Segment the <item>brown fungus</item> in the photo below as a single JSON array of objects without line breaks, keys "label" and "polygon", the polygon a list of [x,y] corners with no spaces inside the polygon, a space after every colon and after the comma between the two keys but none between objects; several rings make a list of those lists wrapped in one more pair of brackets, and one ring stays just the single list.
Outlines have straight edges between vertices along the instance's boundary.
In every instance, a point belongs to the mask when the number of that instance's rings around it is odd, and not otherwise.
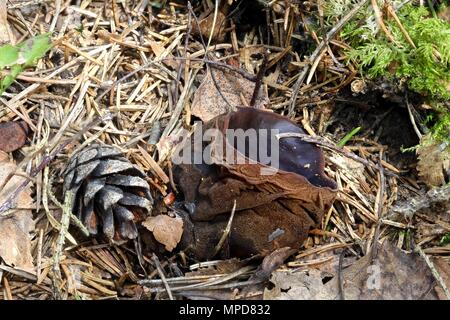
[{"label": "brown fungus", "polygon": [[[214,249],[219,242],[225,230],[235,201],[236,209],[231,228],[226,240],[221,249],[221,256],[247,257],[256,254],[266,255],[276,249],[283,247],[299,248],[307,237],[309,229],[319,225],[323,216],[330,208],[336,196],[336,184],[324,174],[324,161],[322,151],[316,146],[296,138],[286,138],[277,140],[279,144],[272,145],[271,141],[276,133],[303,133],[302,129],[285,117],[271,112],[250,108],[238,108],[237,111],[221,115],[198,127],[204,133],[209,129],[216,129],[210,141],[197,141],[195,131],[188,140],[181,144],[183,153],[190,153],[192,161],[199,152],[203,155],[201,162],[182,163],[174,166],[174,179],[184,195],[185,206],[189,213],[184,214],[185,230],[179,247],[201,259],[212,258],[215,253]],[[256,141],[250,139],[245,143],[239,143],[239,136],[252,131],[256,136]],[[241,129],[240,134],[228,135]]]}]

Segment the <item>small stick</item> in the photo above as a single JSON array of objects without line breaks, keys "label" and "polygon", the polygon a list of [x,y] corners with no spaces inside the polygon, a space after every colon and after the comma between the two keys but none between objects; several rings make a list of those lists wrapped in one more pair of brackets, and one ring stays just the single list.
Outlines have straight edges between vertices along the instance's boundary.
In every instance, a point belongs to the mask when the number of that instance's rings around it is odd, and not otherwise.
[{"label": "small stick", "polygon": [[58,300],[62,298],[61,292],[59,287],[62,280],[62,276],[61,272],[60,265],[61,256],[67,233],[70,222],[71,209],[75,194],[71,191],[67,191],[65,195],[64,203],[62,207],[61,229],[57,241],[55,251],[53,258],[53,268],[52,266],[53,276],[52,278],[53,282],[53,292],[54,298]]},{"label": "small stick", "polygon": [[263,60],[259,70],[258,71],[256,78],[255,86],[250,104],[250,107],[254,107],[259,94],[260,89],[263,82],[263,79],[268,66],[268,56],[267,52],[263,55]]},{"label": "small stick", "polygon": [[[41,227],[39,230],[39,235],[37,249],[38,247],[37,257],[36,276],[38,278],[39,278],[41,274],[42,260],[42,251],[44,230]],[[1,280],[1,276],[0,278]]]},{"label": "small stick", "polygon": [[232,223],[234,216],[236,208],[236,200],[234,200],[234,202],[230,217],[227,224],[226,228],[223,233],[222,236],[219,241],[215,248],[214,255],[212,256],[216,256],[217,255],[230,232]]},{"label": "small stick", "polygon": [[382,216],[383,210],[382,212],[383,204],[383,199],[385,191],[385,179],[383,167],[380,160],[378,167],[380,176],[380,183],[378,199],[377,214],[378,221],[376,227],[375,232],[372,243],[371,254],[371,258],[372,264],[376,257],[378,250],[378,242],[380,235],[380,230],[382,222]]},{"label": "small stick", "polygon": [[168,294],[170,300],[174,300],[170,287],[168,283],[161,267],[161,265],[158,258],[154,253],[152,256],[152,259],[157,269],[159,275],[161,279]]},{"label": "small stick", "polygon": [[[215,76],[208,64],[206,64],[207,68],[207,72],[209,72],[213,81],[213,83],[216,89],[221,97],[230,108],[234,108],[233,107],[226,98],[221,91]],[[207,46],[205,43],[202,35],[200,32],[200,39],[205,52],[203,57],[202,62],[206,62],[208,55],[209,57],[208,51],[209,45],[209,41]],[[191,3],[188,0],[188,7],[189,11],[192,15],[193,16],[198,30],[201,30],[199,21],[193,10]]]},{"label": "small stick", "polygon": [[[90,234],[88,230],[80,220],[70,211],[70,218],[73,224],[76,226],[82,231],[85,236],[89,236],[89,234]],[[56,197],[51,190],[52,188],[53,181],[53,177],[50,177],[49,182],[48,180],[47,193],[48,197],[58,206],[63,209],[64,205],[59,202]],[[48,167],[46,167],[44,171],[44,175],[46,174],[48,177]],[[48,211],[48,215],[50,214]],[[71,209],[72,211],[72,206]]]},{"label": "small stick", "polygon": [[339,258],[338,271],[339,292],[340,294],[341,300],[347,300],[345,299],[344,284],[344,280],[342,272],[343,261],[346,248],[344,248],[340,254]]},{"label": "small stick", "polygon": [[[179,68],[177,73],[177,77],[176,81],[177,87],[174,94],[174,101],[177,101],[178,99],[179,87],[182,73],[184,68],[185,68],[186,62],[190,62],[188,61],[190,60],[186,59],[181,60],[185,62],[179,64]],[[187,56],[188,52],[189,39],[192,27],[191,18],[191,14],[192,14],[189,10],[188,18],[186,36],[185,34],[184,53],[185,57]]]},{"label": "small stick", "polygon": [[412,107],[409,101],[407,93],[405,93],[405,100],[408,112],[409,117],[412,124],[415,132],[419,139],[421,140],[422,138],[422,134],[416,124],[414,116],[412,112]]},{"label": "small stick", "polygon": [[49,32],[53,32],[56,26],[57,21],[59,16],[61,12],[61,0],[56,0],[55,3],[55,10],[54,14],[49,30]]},{"label": "small stick", "polygon": [[429,258],[424,252],[418,244],[415,249],[423,259],[427,265],[430,269],[434,277],[439,284],[443,290],[448,300],[450,300],[450,291],[445,282],[436,269],[433,263]]},{"label": "small stick", "polygon": [[384,23],[381,11],[377,3],[377,0],[371,0],[371,4],[373,9],[376,21],[379,26],[383,31],[388,39],[393,43],[397,43],[396,42],[390,31],[389,31]]},{"label": "small stick", "polygon": [[387,11],[394,19],[404,36],[408,42],[413,48],[417,48],[415,44],[410,36],[404,27],[397,15],[395,11],[395,10],[390,3],[387,3]]}]

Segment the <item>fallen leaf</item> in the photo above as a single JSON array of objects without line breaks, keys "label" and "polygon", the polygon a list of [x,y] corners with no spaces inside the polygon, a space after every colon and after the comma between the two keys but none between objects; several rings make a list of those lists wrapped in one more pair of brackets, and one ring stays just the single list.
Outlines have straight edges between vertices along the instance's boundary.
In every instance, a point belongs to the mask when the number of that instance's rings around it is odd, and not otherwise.
[{"label": "fallen leaf", "polygon": [[11,152],[16,150],[20,148],[25,144],[27,136],[29,129],[25,121],[21,121],[15,122],[11,121],[9,122],[0,123],[0,150],[6,152]]},{"label": "fallen leaf", "polygon": [[417,150],[418,160],[417,169],[422,180],[429,186],[441,186],[446,183],[445,176],[450,170],[450,152],[442,147],[439,143],[433,141],[430,134],[422,137],[421,143]]},{"label": "fallen leaf", "polygon": [[[406,253],[387,241],[379,249],[373,262],[369,253],[347,268],[342,270],[343,288],[345,299],[350,300],[403,300],[436,299],[436,294],[432,290],[435,284],[432,274],[425,262],[415,253]],[[264,299],[307,299],[311,300],[332,299],[340,299],[339,286],[339,279],[337,271],[332,274],[333,278],[329,281],[330,274],[314,268],[310,268],[297,272],[290,270],[278,270],[273,273],[270,281],[274,284],[273,288],[265,290]]]},{"label": "fallen leaf", "polygon": [[[343,271],[343,276],[344,280],[343,287],[346,299],[351,300],[414,300],[423,299],[431,289],[434,283],[434,279],[427,265],[419,255],[415,253],[407,253],[399,249],[386,240],[380,247],[374,260],[372,262],[370,254],[368,254]],[[327,285],[336,288],[338,287],[338,277],[334,277]]]},{"label": "fallen leaf", "polygon": [[[210,70],[214,73],[215,84],[210,72],[207,72],[202,82],[194,94],[193,102],[191,108],[192,115],[198,117],[203,121],[208,121],[217,116],[235,110],[237,106],[245,105],[241,98],[241,94],[248,106],[251,101],[255,86],[255,83],[242,77],[242,76],[234,72],[217,70],[211,68]],[[263,109],[269,102],[266,92],[261,88],[255,103],[255,108]]]},{"label": "fallen leaf", "polygon": [[172,218],[167,215],[160,215],[148,218],[141,224],[150,231],[158,242],[164,245],[166,250],[171,251],[175,248],[180,240],[183,233],[183,220],[179,217]]},{"label": "fallen leaf", "polygon": [[315,269],[310,269],[296,272],[291,270],[277,270],[272,275],[270,281],[273,285],[273,288],[264,290],[263,300],[330,300],[335,298],[335,290],[324,285],[322,275],[320,271]]},{"label": "fallen leaf", "polygon": [[[32,218],[31,210],[20,209],[13,212],[10,216],[4,217],[0,217],[0,256],[7,265],[20,268],[29,271],[33,271],[33,259],[31,253],[31,243],[30,234],[34,229],[34,222]],[[17,175],[14,175],[0,192],[0,203],[3,203],[16,188],[23,182],[25,178]],[[9,161],[6,153],[0,151],[0,181],[4,182],[8,175],[16,170],[16,165]],[[28,187],[18,195],[13,207],[29,207],[33,202],[30,194],[30,190]]]}]

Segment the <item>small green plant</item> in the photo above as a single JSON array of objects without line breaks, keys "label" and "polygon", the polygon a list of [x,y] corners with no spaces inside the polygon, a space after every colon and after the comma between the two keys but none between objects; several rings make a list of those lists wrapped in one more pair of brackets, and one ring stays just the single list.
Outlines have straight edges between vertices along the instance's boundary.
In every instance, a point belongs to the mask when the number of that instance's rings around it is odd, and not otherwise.
[{"label": "small green plant", "polygon": [[450,233],[446,233],[448,234],[443,235],[440,240],[440,245],[443,246],[444,246],[450,243]]},{"label": "small green plant", "polygon": [[49,34],[43,34],[27,40],[15,46],[7,44],[0,47],[0,95],[13,83],[17,76],[27,68],[36,64],[39,59],[43,57],[52,46],[50,39]]}]

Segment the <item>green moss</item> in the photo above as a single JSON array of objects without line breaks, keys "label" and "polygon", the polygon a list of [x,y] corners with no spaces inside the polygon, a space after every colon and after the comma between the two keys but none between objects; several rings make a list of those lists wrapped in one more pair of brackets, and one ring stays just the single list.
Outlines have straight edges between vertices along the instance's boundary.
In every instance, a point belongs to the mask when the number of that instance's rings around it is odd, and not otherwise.
[{"label": "green moss", "polygon": [[391,19],[383,19],[395,39],[395,43],[390,42],[382,31],[374,33],[372,29],[372,24],[368,23],[358,28],[357,22],[352,22],[346,25],[341,34],[342,39],[354,47],[348,53],[348,58],[359,65],[361,73],[370,78],[383,76],[392,79],[396,78],[404,80],[409,89],[422,94],[433,99],[439,99],[450,100],[450,62],[450,24],[438,18],[433,18],[430,11],[425,7],[419,7],[411,5],[405,5],[397,13],[399,18],[415,45],[415,48],[409,43],[397,24]]},{"label": "green moss", "polygon": [[[383,20],[396,42],[391,42],[383,31],[379,28],[374,16],[372,7],[368,4],[364,9],[360,10],[354,18],[345,25],[340,34],[342,40],[352,47],[346,53],[349,61],[357,65],[362,76],[373,79],[380,77],[406,85],[408,89],[421,94],[433,109],[431,120],[427,122],[434,139],[450,144],[450,23],[437,17],[436,13],[428,6],[418,6],[407,4],[396,11],[401,22],[415,46],[410,44],[394,19],[384,13]],[[327,2],[325,9],[326,21],[331,28],[355,4],[355,0],[333,0]],[[438,11],[447,10],[448,2],[439,6]],[[398,6],[405,1],[392,0],[393,5]],[[380,9],[383,10],[385,0],[378,0]]]},{"label": "green moss", "polygon": [[447,143],[446,151],[450,153],[450,111],[446,108],[439,108],[441,112],[437,112],[433,115],[429,117],[432,120],[428,122],[432,124],[431,129],[433,139]]}]

